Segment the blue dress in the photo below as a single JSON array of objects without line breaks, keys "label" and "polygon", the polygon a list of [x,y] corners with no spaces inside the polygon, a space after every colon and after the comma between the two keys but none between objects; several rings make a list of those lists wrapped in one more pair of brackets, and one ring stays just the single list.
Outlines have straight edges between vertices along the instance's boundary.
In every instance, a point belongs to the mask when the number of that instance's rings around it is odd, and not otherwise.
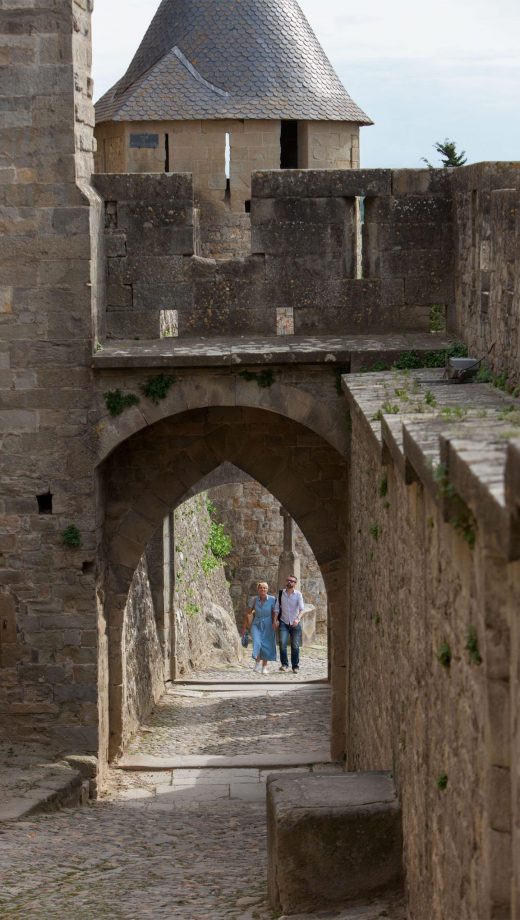
[{"label": "blue dress", "polygon": [[262,603],[257,595],[251,605],[254,609],[254,617],[251,631],[253,646],[252,657],[258,660],[258,658],[269,661],[276,661],[276,633],[272,626],[272,616],[276,601],[275,596],[267,595],[266,600]]}]

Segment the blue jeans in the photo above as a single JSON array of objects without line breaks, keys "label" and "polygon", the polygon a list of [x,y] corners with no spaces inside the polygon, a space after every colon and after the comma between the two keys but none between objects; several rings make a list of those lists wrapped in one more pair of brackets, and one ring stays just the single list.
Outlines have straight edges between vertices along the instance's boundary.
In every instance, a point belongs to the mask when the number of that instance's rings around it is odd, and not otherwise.
[{"label": "blue jeans", "polygon": [[302,625],[293,626],[289,626],[280,620],[279,631],[279,638],[280,660],[282,666],[288,667],[287,645],[290,637],[291,653],[291,667],[294,669],[299,667],[299,661],[300,647],[302,635]]}]

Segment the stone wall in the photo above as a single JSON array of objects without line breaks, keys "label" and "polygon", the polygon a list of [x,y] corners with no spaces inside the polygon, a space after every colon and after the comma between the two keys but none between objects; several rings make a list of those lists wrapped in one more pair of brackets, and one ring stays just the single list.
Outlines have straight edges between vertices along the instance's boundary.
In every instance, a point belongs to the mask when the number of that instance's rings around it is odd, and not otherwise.
[{"label": "stone wall", "polygon": [[[322,171],[280,170],[253,174],[251,206],[251,253],[247,258],[218,261],[194,257],[193,192],[188,174],[161,176],[95,176],[95,185],[106,203],[105,240],[107,252],[107,327],[111,337],[157,339],[161,333],[161,310],[173,315],[173,336],[217,335],[336,334],[429,331],[431,305],[452,303],[452,207],[448,175],[445,171],[334,170]],[[358,255],[360,242],[356,198],[365,197],[365,218],[363,234],[363,277],[359,277]]]},{"label": "stone wall", "polygon": [[[59,750],[98,752],[98,695],[102,697],[106,671],[104,630],[97,631],[96,570],[97,528],[94,465],[86,422],[91,400],[92,325],[97,309],[96,253],[98,201],[83,185],[92,165],[93,127],[90,69],[90,0],[41,0],[37,4],[3,0],[0,13],[0,69],[3,97],[0,133],[0,231],[2,235],[0,273],[0,473],[2,480],[0,558],[0,656],[0,731],[12,739],[40,734]],[[62,533],[73,524],[80,534],[81,546],[65,544]],[[98,642],[102,667],[98,671]]]},{"label": "stone wall", "polygon": [[239,661],[241,646],[233,615],[233,607],[223,565],[218,563],[208,546],[208,541],[212,522],[206,507],[206,493],[201,493],[182,504],[174,513],[175,569],[174,609],[175,623],[175,677],[187,676],[195,668]]},{"label": "stone wall", "polygon": [[164,692],[164,684],[162,662],[162,652],[158,634],[154,606],[148,576],[146,558],[143,556],[133,578],[124,614],[123,647],[124,664],[123,737],[123,748],[125,747]]},{"label": "stone wall", "polygon": [[456,325],[459,332],[468,344],[472,355],[484,357],[495,375],[504,377],[511,389],[520,384],[520,175],[517,163],[485,163],[454,170],[451,178],[456,210]]},{"label": "stone wall", "polygon": [[[237,626],[241,627],[248,596],[256,592],[256,585],[259,580],[267,580],[271,594],[276,594],[279,587],[278,582],[279,557],[283,547],[283,524],[279,502],[258,483],[251,480],[247,477],[247,481],[233,485],[224,485],[209,490],[208,495],[218,510],[218,517],[224,522],[233,542],[233,549],[226,562],[226,572],[229,582]],[[317,631],[326,636],[327,624],[327,599],[322,577],[311,548],[300,529],[295,524],[295,548],[301,559],[301,580],[298,586],[302,591],[305,602],[315,606]]]},{"label": "stone wall", "polygon": [[[470,503],[477,534],[475,545],[447,513],[431,465],[411,467],[413,441],[405,432],[403,460],[397,458],[404,445],[397,424],[382,423],[384,444],[397,444],[394,455],[373,436],[378,426],[371,411],[365,415],[352,408],[351,503],[349,669],[348,766],[352,770],[392,769],[403,805],[406,874],[412,920],[511,917],[511,828],[518,830],[519,817],[510,769],[518,739],[517,719],[510,720],[510,699],[514,707],[518,688],[517,647],[511,631],[520,605],[517,562],[508,562],[508,515],[491,515],[474,480],[465,477],[465,497]],[[425,422],[423,440],[429,450],[438,438],[433,427],[428,441]],[[469,446],[452,448],[463,457],[471,457]],[[453,462],[454,473],[460,470],[456,488],[463,482],[462,468]]]}]

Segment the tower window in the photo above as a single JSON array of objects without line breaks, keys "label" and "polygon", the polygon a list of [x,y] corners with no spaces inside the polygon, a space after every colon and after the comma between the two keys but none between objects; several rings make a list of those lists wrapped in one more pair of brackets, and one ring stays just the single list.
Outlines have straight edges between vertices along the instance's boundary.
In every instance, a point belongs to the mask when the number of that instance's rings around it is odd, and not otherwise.
[{"label": "tower window", "polygon": [[280,169],[293,169],[298,168],[298,121],[281,121],[281,146]]}]

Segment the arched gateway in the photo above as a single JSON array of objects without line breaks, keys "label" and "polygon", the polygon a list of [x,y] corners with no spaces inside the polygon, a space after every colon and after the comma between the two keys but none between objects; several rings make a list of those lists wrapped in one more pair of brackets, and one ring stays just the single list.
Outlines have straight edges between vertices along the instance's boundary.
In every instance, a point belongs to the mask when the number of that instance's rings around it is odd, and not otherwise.
[{"label": "arched gateway", "polygon": [[[300,526],[312,548],[323,575],[328,599],[331,642],[332,720],[332,744],[334,756],[343,756],[345,747],[346,543],[347,471],[345,452],[348,431],[337,424],[327,407],[305,394],[293,394],[294,409],[281,411],[283,401],[290,406],[287,389],[280,385],[270,388],[275,392],[263,396],[264,408],[245,405],[211,405],[213,384],[198,376],[196,383],[183,382],[183,392],[199,390],[195,408],[179,407],[180,390],[155,414],[163,417],[142,425],[142,414],[135,408],[119,423],[101,431],[100,452],[105,456],[99,467],[102,484],[104,531],[102,546],[104,581],[99,592],[104,601],[104,614],[100,619],[100,656],[108,656],[108,693],[100,686],[101,722],[100,752],[112,757],[120,750],[122,726],[122,637],[125,607],[132,577],[146,546],[167,514],[198,482],[227,460],[253,477],[275,496]],[[119,436],[119,442],[107,455],[108,440],[113,446]],[[236,376],[230,375],[220,381],[235,382]],[[306,423],[289,415],[305,415]],[[177,402],[177,411],[172,411],[171,401]],[[101,661],[100,674],[107,673]],[[108,642],[104,642],[105,625]]]}]

